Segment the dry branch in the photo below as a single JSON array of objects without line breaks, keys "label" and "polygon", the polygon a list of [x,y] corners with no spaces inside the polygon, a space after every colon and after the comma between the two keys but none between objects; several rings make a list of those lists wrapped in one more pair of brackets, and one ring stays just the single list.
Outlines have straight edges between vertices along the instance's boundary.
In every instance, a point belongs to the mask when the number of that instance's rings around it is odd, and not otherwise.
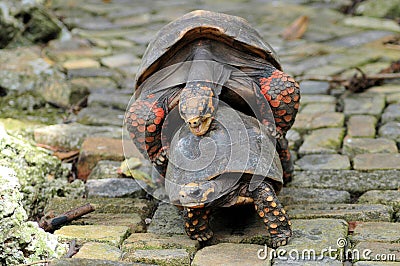
[{"label": "dry branch", "polygon": [[51,215],[47,215],[43,217],[42,218],[39,222],[39,226],[43,229],[48,232],[51,232],[59,228],[65,224],[84,215],[94,211],[96,209],[89,203],[84,205],[64,213],[60,215],[55,217]]}]

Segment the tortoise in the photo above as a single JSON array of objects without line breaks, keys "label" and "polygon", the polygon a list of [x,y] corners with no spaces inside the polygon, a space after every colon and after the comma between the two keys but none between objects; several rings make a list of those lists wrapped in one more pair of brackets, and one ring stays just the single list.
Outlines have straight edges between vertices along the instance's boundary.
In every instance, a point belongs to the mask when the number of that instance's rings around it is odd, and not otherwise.
[{"label": "tortoise", "polygon": [[290,181],[294,169],[285,135],[292,125],[299,107],[300,93],[299,87],[295,80],[283,72],[276,53],[244,19],[234,16],[202,10],[198,10],[189,13],[168,24],[162,28],[148,46],[144,54],[136,76],[135,91],[135,101],[128,108],[125,119],[130,136],[141,153],[149,157],[158,173],[163,177],[168,163],[166,156],[169,144],[162,141],[161,133],[166,116],[178,105],[181,117],[188,125],[195,135],[206,134],[218,105],[218,99],[228,103],[244,113],[258,117],[261,122],[267,125],[272,122],[263,118],[273,115],[277,142],[277,148],[284,171],[284,182]]},{"label": "tortoise", "polygon": [[[130,137],[140,152],[152,161],[157,182],[163,182],[168,164],[168,152],[171,145],[170,141],[174,132],[165,129],[167,124],[179,120],[186,125],[193,135],[202,136],[209,131],[221,102],[224,102],[247,115],[257,118],[276,137],[276,147],[282,165],[284,183],[290,181],[293,171],[293,165],[288,148],[288,142],[285,135],[294,122],[299,107],[300,93],[299,86],[293,78],[283,72],[278,58],[271,46],[264,41],[256,30],[245,20],[239,17],[202,10],[197,10],[184,15],[163,27],[150,43],[145,52],[136,76],[135,91],[135,100],[127,109],[125,120]],[[167,119],[177,109],[179,114],[175,119]]]},{"label": "tortoise", "polygon": [[256,118],[246,115],[227,106],[223,105],[218,107],[212,124],[209,129],[204,135],[198,136],[192,133],[188,127],[182,126],[175,135],[169,153],[169,162],[166,173],[165,188],[173,205],[183,206],[183,213],[185,229],[190,238],[201,241],[208,241],[214,235],[208,223],[213,209],[217,207],[229,207],[234,205],[253,204],[257,212],[267,227],[271,237],[270,246],[274,248],[285,245],[292,234],[290,227],[291,223],[277,196],[283,185],[282,169],[278,154],[275,149],[275,140]]}]

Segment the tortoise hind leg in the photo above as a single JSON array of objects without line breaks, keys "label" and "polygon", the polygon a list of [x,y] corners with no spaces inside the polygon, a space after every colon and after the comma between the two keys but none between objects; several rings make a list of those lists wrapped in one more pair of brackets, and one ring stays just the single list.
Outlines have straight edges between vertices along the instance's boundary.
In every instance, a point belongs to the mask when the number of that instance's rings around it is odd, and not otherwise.
[{"label": "tortoise hind leg", "polygon": [[276,248],[280,246],[286,245],[288,241],[292,234],[291,228],[290,227],[291,223],[288,216],[283,208],[282,204],[279,201],[272,186],[265,181],[251,193],[254,200],[255,208],[258,214],[263,220],[264,224],[266,225],[272,239],[269,247]]},{"label": "tortoise hind leg", "polygon": [[[153,95],[148,95],[146,98],[138,100],[132,103],[126,114],[125,121],[130,137],[140,152],[147,158],[148,157],[152,161],[154,168],[158,171],[159,175],[164,176],[165,174],[167,162],[166,153],[168,147],[162,147],[161,135],[162,125],[164,121],[166,113],[163,101],[163,99],[158,99]],[[154,180],[158,183],[161,180]]]},{"label": "tortoise hind leg", "polygon": [[[286,133],[292,126],[299,108],[300,94],[300,89],[298,84],[292,77],[270,65],[266,65],[266,67],[259,77],[256,83],[259,84],[260,92],[269,103],[275,122],[277,134],[277,151],[281,160],[284,173],[284,182],[286,183],[290,181],[293,173],[293,163],[290,158],[287,141],[285,137]],[[269,108],[261,108],[261,113],[262,117],[268,117],[268,114],[263,114],[263,112],[269,112]],[[263,101],[260,100],[261,94],[256,93],[259,106],[263,106]],[[268,121],[261,121],[265,124],[268,124]]]},{"label": "tortoise hind leg", "polygon": [[184,207],[183,216],[185,224],[185,230],[187,234],[191,239],[201,241],[199,242],[206,241],[212,238],[213,233],[209,226],[209,218],[210,210],[206,208],[197,208],[193,209]]}]

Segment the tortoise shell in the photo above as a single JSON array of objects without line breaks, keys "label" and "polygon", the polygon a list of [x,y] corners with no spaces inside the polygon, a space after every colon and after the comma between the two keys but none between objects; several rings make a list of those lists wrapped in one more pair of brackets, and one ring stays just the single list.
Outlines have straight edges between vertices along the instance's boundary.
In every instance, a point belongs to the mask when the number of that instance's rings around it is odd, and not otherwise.
[{"label": "tortoise shell", "polygon": [[198,137],[191,133],[187,127],[181,127],[175,135],[172,141],[169,153],[169,162],[166,174],[165,187],[172,203],[192,207],[214,202],[226,195],[238,196],[242,189],[253,191],[266,178],[274,187],[277,194],[280,190],[283,182],[282,177],[282,170],[280,160],[275,148],[275,140],[265,128],[254,118],[226,106],[220,106],[211,128],[205,135]]},{"label": "tortoise shell", "polygon": [[263,41],[258,32],[252,28],[248,22],[242,18],[235,16],[203,10],[197,10],[186,14],[162,28],[148,46],[143,56],[142,61],[137,73],[135,90],[151,75],[162,67],[165,62],[169,59],[178,51],[187,44],[197,39],[204,38],[213,39],[219,41],[239,50],[245,51],[266,60],[281,71],[281,66],[278,58],[275,52],[269,44]]}]

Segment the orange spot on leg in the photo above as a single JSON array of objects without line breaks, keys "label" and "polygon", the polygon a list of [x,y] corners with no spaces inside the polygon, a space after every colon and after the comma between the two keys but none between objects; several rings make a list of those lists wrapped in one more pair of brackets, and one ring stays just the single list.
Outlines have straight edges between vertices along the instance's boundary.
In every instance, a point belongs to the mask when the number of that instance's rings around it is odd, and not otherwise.
[{"label": "orange spot on leg", "polygon": [[278,107],[280,104],[280,102],[276,100],[271,100],[270,103],[272,107]]}]

